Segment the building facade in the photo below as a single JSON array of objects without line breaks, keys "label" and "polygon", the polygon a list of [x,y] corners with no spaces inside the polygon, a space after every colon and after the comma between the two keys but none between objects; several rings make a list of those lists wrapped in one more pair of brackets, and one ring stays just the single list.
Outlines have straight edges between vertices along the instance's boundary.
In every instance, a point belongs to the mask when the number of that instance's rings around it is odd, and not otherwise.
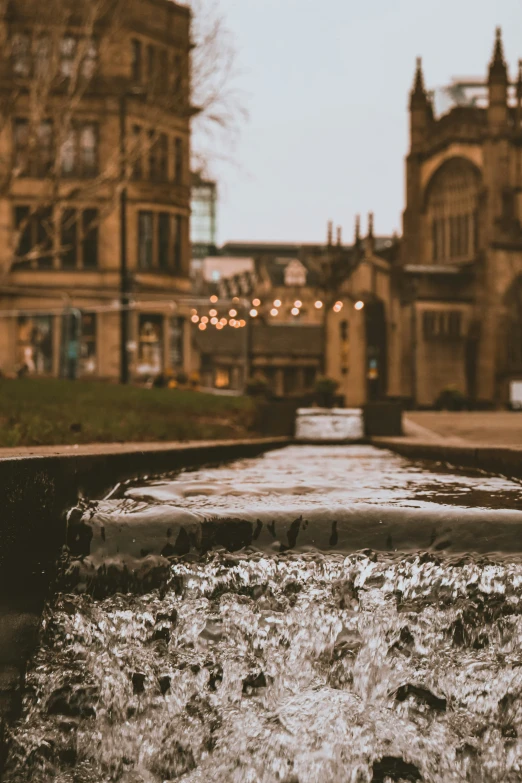
[{"label": "building facade", "polygon": [[50,4],[48,10],[33,0],[16,0],[1,19],[4,48],[1,64],[0,91],[6,117],[0,132],[0,369],[4,374],[21,373],[119,378],[125,350],[131,380],[190,366],[189,294],[190,138],[190,12],[170,0],[132,0],[103,4],[63,0]]},{"label": "building facade", "polygon": [[[479,408],[508,404],[511,384],[522,378],[522,65],[515,83],[510,80],[502,46],[501,34],[498,30],[486,81],[459,85],[459,101],[441,116],[436,118],[419,60],[410,99],[410,148],[406,163],[406,201],[398,276],[399,314],[395,325],[400,335],[400,357],[401,393],[422,408],[432,406],[443,389],[454,388]],[[474,88],[473,100],[465,100],[465,87]]]}]

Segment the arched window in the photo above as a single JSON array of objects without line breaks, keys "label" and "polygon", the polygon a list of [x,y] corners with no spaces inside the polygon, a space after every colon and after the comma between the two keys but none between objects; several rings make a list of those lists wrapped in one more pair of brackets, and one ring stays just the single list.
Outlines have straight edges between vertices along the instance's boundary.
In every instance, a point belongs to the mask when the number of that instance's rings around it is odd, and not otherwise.
[{"label": "arched window", "polygon": [[298,260],[294,258],[287,266],[285,270],[285,286],[296,286],[298,287],[306,285],[307,277],[307,271],[303,264]]},{"label": "arched window", "polygon": [[477,249],[477,225],[478,197],[480,185],[480,177],[475,167],[463,158],[454,158],[445,163],[434,175],[428,187],[426,208],[427,222],[431,232],[431,260],[438,263],[473,260]]}]

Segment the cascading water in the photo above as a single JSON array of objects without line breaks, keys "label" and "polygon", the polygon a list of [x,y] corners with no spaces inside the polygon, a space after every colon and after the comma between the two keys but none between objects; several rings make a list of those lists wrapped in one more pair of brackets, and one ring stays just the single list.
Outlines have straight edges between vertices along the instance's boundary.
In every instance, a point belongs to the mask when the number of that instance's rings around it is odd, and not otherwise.
[{"label": "cascading water", "polygon": [[[42,625],[40,646],[28,669],[22,719],[13,731],[5,783],[56,781],[60,783],[161,783],[168,781],[223,783],[355,783],[395,781],[510,783],[522,780],[522,599],[522,563],[517,556],[359,551],[348,554],[290,550],[275,546],[262,552],[250,546],[234,553],[220,546],[198,557],[193,552],[171,556],[167,578],[158,588],[137,593],[59,593],[48,603]],[[121,489],[102,505],[105,518],[122,519],[146,506],[256,512],[267,515],[271,505],[294,509],[389,502],[400,508],[430,509],[456,503],[461,508],[520,508],[521,486],[505,479],[425,468],[365,447],[302,448],[240,463]]]}]

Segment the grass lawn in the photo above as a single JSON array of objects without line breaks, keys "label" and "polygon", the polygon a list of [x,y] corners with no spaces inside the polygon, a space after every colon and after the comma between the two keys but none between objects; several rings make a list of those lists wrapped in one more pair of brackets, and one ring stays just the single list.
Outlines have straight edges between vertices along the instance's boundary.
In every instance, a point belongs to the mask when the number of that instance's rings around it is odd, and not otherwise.
[{"label": "grass lawn", "polygon": [[223,397],[190,391],[125,387],[98,382],[71,381],[52,379],[26,379],[12,380],[0,379],[0,447],[82,444],[100,442],[176,441],[239,438],[248,436],[254,420],[255,406],[249,397]]}]

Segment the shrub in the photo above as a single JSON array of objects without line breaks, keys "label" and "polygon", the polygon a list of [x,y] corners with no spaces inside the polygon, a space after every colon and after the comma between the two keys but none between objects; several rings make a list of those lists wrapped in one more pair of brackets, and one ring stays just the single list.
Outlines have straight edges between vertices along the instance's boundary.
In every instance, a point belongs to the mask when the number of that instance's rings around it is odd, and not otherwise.
[{"label": "shrub", "polygon": [[326,377],[318,377],[315,384],[315,394],[317,403],[323,407],[332,408],[335,401],[335,394],[340,384],[336,380]]},{"label": "shrub", "polygon": [[256,376],[249,379],[246,385],[246,392],[249,396],[260,397],[266,397],[270,396],[270,387],[268,381],[264,377],[260,376]]},{"label": "shrub", "polygon": [[181,370],[176,373],[175,378],[176,381],[179,386],[186,386],[189,381],[189,377],[188,375],[185,371]]},{"label": "shrub", "polygon": [[460,411],[467,409],[468,405],[467,399],[463,393],[454,387],[449,387],[440,392],[435,404],[437,410]]}]

